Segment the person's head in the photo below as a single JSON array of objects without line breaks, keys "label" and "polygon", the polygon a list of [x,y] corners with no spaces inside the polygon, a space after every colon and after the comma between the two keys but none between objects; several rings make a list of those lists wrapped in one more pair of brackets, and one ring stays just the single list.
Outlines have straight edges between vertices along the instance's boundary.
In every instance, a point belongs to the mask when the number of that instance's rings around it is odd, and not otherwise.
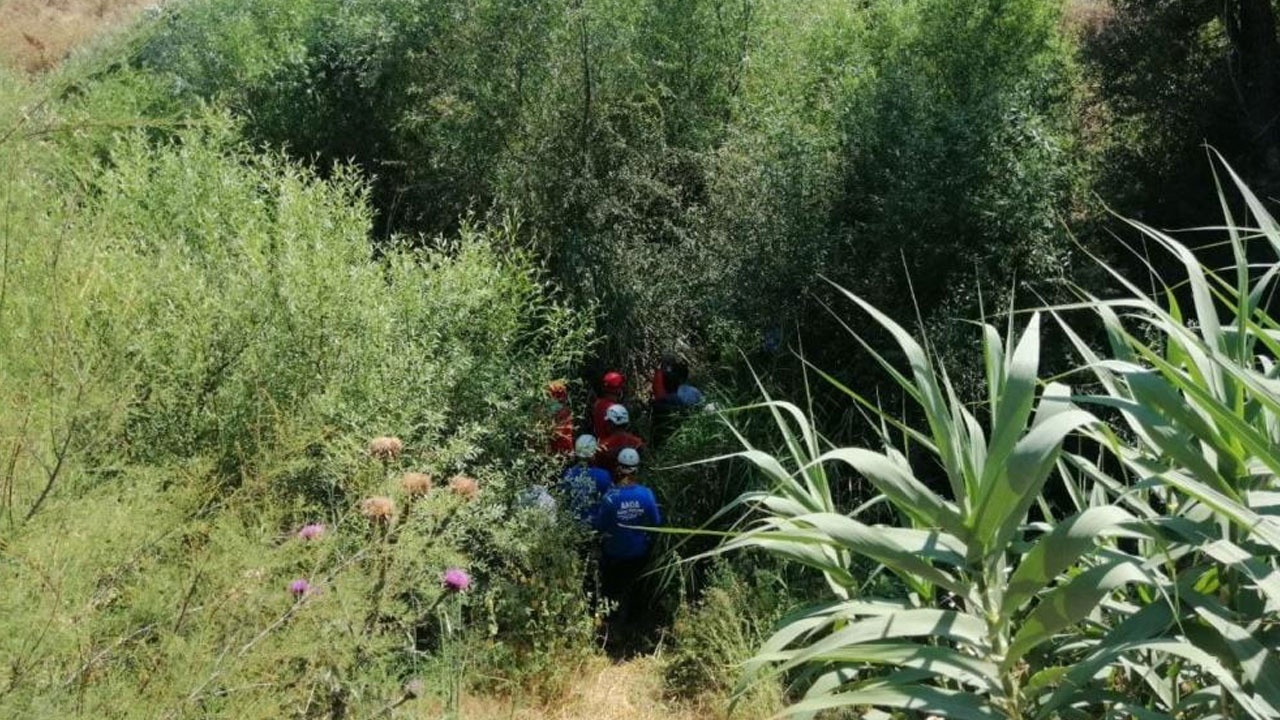
[{"label": "person's head", "polygon": [[622,483],[627,482],[634,482],[640,463],[640,457],[638,451],[633,448],[624,448],[619,451],[617,458],[618,482]]},{"label": "person's head", "polygon": [[671,354],[666,354],[663,358],[661,366],[663,372],[665,376],[665,380],[670,388],[678,387],[686,382],[689,377],[689,368],[688,363],[678,356]]},{"label": "person's head", "polygon": [[590,434],[584,434],[578,436],[575,441],[574,448],[574,454],[580,460],[586,461],[592,459],[598,451],[598,442],[596,437]]},{"label": "person's head", "polygon": [[625,386],[625,377],[622,373],[615,371],[610,371],[603,376],[602,383],[603,390],[606,394],[617,395],[621,394]]},{"label": "person's head", "polygon": [[556,380],[549,383],[547,388],[549,397],[561,404],[567,404],[568,400],[568,389],[566,383],[562,380]]},{"label": "person's head", "polygon": [[629,413],[626,407],[620,404],[613,404],[607,408],[604,418],[611,427],[617,429],[625,426],[629,424]]}]

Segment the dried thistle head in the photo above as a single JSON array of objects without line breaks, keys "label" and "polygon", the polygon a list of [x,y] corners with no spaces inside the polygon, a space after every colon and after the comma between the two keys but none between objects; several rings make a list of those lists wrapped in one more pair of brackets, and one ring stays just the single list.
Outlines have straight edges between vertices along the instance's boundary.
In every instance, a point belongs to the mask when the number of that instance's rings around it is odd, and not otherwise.
[{"label": "dried thistle head", "polygon": [[394,519],[396,512],[396,507],[394,502],[391,498],[382,496],[374,496],[361,501],[360,513],[376,524],[388,524]]},{"label": "dried thistle head", "polygon": [[369,452],[375,458],[386,461],[393,460],[400,456],[404,447],[403,441],[396,437],[392,436],[381,436],[371,440],[369,444]]},{"label": "dried thistle head", "polygon": [[479,493],[479,485],[477,480],[465,475],[456,475],[449,482],[449,487],[452,492],[466,499],[472,499]]},{"label": "dried thistle head", "polygon": [[414,678],[404,683],[403,688],[404,696],[408,699],[415,699],[423,697],[426,692],[426,686],[424,681],[420,678]]},{"label": "dried thistle head", "polygon": [[401,482],[401,488],[405,494],[411,497],[424,496],[433,488],[433,482],[430,476],[424,473],[416,472],[410,472],[403,475]]}]

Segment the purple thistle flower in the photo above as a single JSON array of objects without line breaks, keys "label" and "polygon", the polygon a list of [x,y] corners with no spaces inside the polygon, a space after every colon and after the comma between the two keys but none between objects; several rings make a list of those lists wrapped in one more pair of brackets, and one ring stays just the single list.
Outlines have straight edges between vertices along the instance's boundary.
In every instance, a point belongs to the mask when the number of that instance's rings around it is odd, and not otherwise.
[{"label": "purple thistle flower", "polygon": [[299,579],[292,582],[289,586],[289,591],[296,597],[301,597],[310,592],[311,588],[309,582],[305,579]]},{"label": "purple thistle flower", "polygon": [[319,539],[325,533],[326,529],[325,525],[320,523],[312,523],[304,526],[298,531],[297,536],[304,541],[309,541]]},{"label": "purple thistle flower", "polygon": [[471,582],[471,578],[467,572],[460,568],[449,568],[444,572],[442,577],[444,586],[447,590],[454,592],[459,592],[467,590]]}]

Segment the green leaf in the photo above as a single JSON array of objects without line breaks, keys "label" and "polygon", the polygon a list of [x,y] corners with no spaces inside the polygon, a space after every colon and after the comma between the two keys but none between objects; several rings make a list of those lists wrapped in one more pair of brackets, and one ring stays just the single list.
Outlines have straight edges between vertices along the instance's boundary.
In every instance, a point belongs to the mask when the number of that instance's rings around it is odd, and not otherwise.
[{"label": "green leaf", "polygon": [[1005,546],[1015,533],[1046,480],[1065,436],[1078,428],[1097,421],[1088,413],[1076,409],[1057,414],[1034,428],[1019,440],[1006,462],[1007,478],[1005,482],[995,482],[984,488],[984,494],[974,515],[976,541],[970,541],[971,550],[976,543],[985,555],[1004,552]]},{"label": "green leaf", "polygon": [[1159,479],[1203,503],[1226,518],[1262,543],[1266,544],[1275,552],[1280,553],[1280,523],[1273,517],[1260,515],[1210,487],[1184,474],[1170,471],[1158,474]]},{"label": "green leaf", "polygon": [[[884,564],[887,569],[904,576],[908,576],[943,587],[958,594],[963,594],[968,591],[968,587],[951,575],[929,564],[922,556],[920,547],[908,548],[898,544],[893,536],[848,517],[831,513],[819,513],[796,518],[796,522],[810,525],[834,544],[844,549],[864,555]],[[959,541],[952,539],[948,543],[960,545]]]},{"label": "green leaf", "polygon": [[881,492],[901,511],[927,526],[943,528],[960,538],[966,538],[969,534],[955,505],[943,499],[885,455],[858,448],[840,448],[828,452],[819,458],[817,462],[839,461],[846,464],[861,474]]},{"label": "green leaf", "polygon": [[994,417],[992,434],[978,490],[979,498],[989,493],[988,488],[1002,475],[1009,456],[1027,427],[1035,397],[1040,347],[1039,341],[1040,315],[1035,313],[1010,357],[1005,360],[1005,374],[997,412]]},{"label": "green leaf", "polygon": [[784,710],[781,716],[804,712],[810,712],[865,705],[903,709],[958,720],[1004,720],[1005,716],[987,702],[972,694],[921,685],[880,687],[836,693],[802,701]]},{"label": "green leaf", "polygon": [[970,686],[985,693],[1000,692],[1000,678],[996,665],[944,646],[906,643],[874,642],[870,643],[844,644],[837,648],[816,650],[809,648],[775,653],[771,655],[757,655],[754,659],[759,661],[784,663],[777,671],[783,673],[795,667],[811,663],[839,663],[884,665],[919,670]]},{"label": "green leaf", "polygon": [[1234,661],[1241,668],[1241,676],[1273,709],[1280,708],[1280,665],[1275,654],[1262,645],[1251,632],[1233,623],[1224,616],[1227,611],[1215,602],[1203,602],[1209,598],[1195,601],[1195,613],[1221,636]]},{"label": "green leaf", "polygon": [[[859,617],[807,647],[804,652],[817,654],[855,645],[909,637],[937,638],[951,641],[968,647],[985,650],[988,642],[986,623],[976,616],[955,611],[920,608],[916,609],[901,609]],[[821,623],[815,624],[813,617],[804,622],[800,635],[791,627],[783,627],[762,648],[762,655],[770,658],[786,648],[780,642],[798,640],[803,634],[813,632],[825,626]],[[758,655],[749,662],[757,663]]]},{"label": "green leaf", "polygon": [[1181,639],[1155,639],[1120,643],[1104,641],[1092,655],[1075,666],[1062,686],[1040,709],[1036,716],[1037,720],[1049,720],[1075,694],[1075,690],[1088,686],[1090,679],[1100,670],[1113,662],[1118,657],[1145,651],[1152,651],[1180,657],[1190,661],[1211,676],[1221,688],[1230,694],[1243,710],[1256,720],[1275,720],[1269,707],[1244,690],[1225,666],[1210,654]]},{"label": "green leaf", "polygon": [[999,412],[1000,397],[1002,393],[1005,376],[1004,368],[1005,362],[1005,349],[1003,340],[996,328],[985,322],[982,324],[983,338],[983,353],[988,395],[989,410],[993,415]]},{"label": "green leaf", "polygon": [[937,375],[929,356],[908,332],[886,315],[858,296],[837,286],[844,295],[857,304],[891,334],[907,358],[912,370],[912,381],[908,382],[883,359],[872,351],[880,364],[893,373],[900,384],[921,403],[943,466],[947,472],[955,501],[963,508],[969,505],[972,498],[961,477],[958,473],[959,465],[951,450],[954,446],[953,429],[945,400],[937,382]]},{"label": "green leaf", "polygon": [[1096,610],[1103,599],[1116,589],[1131,583],[1151,583],[1150,576],[1130,560],[1116,560],[1090,569],[1066,583],[1056,587],[1042,598],[1023,623],[1013,640],[1002,666],[1006,668],[1013,667],[1024,654],[1050,638],[1053,634],[1078,622]]},{"label": "green leaf", "polygon": [[1133,515],[1113,505],[1089,509],[1060,523],[1045,535],[1038,539],[1031,551],[1025,555],[1009,580],[1001,611],[1002,617],[1009,618],[1027,601],[1046,587],[1060,574],[1073,565],[1084,555],[1095,548],[1098,540],[1120,529],[1121,525],[1134,520]]}]

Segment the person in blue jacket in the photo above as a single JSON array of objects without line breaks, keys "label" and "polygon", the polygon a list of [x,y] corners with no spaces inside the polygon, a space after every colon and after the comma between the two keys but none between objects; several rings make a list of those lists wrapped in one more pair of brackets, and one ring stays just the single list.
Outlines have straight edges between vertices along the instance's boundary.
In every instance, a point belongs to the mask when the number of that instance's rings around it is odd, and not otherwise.
[{"label": "person in blue jacket", "polygon": [[598,441],[594,435],[584,434],[575,439],[574,452],[577,461],[566,469],[561,478],[560,487],[574,516],[583,524],[591,524],[599,508],[600,499],[613,487],[613,479],[608,470],[590,465],[598,450]]},{"label": "person in blue jacket", "polygon": [[640,462],[639,452],[632,448],[623,448],[618,455],[618,473],[614,487],[603,497],[595,526],[602,534],[601,562],[601,588],[604,596],[617,603],[614,620],[625,625],[634,613],[637,580],[649,562],[652,548],[652,533],[638,528],[661,526],[663,520],[653,492],[647,487],[639,483],[636,475]]}]

